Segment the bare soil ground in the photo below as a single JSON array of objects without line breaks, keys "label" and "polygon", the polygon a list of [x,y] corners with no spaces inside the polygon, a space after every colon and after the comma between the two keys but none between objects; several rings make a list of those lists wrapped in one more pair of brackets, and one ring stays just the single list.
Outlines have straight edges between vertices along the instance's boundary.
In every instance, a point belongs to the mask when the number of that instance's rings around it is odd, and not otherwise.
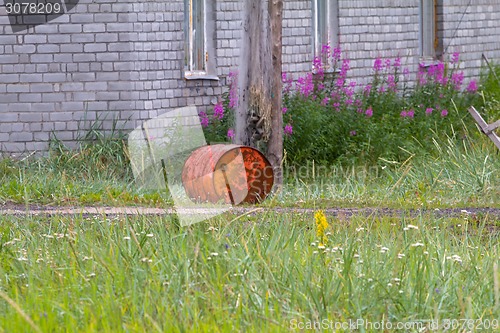
[{"label": "bare soil ground", "polygon": [[[57,215],[104,215],[108,216],[125,215],[168,215],[177,213],[173,208],[160,208],[138,207],[129,206],[125,207],[105,207],[93,206],[71,207],[46,206],[32,205],[22,205],[10,203],[0,205],[0,215],[46,215],[50,216]],[[459,208],[427,209],[404,209],[382,208],[366,207],[368,208],[331,208],[325,209],[325,213],[331,216],[343,218],[348,218],[354,215],[379,216],[417,216],[423,214],[428,214],[438,217],[457,217],[469,215],[478,217],[487,216],[491,219],[496,220],[500,220],[500,208]],[[242,207],[234,207],[231,212],[237,214],[252,214],[265,213],[271,211],[278,213],[287,214],[291,213],[298,214],[312,214],[315,210],[311,208],[303,208],[275,207],[271,208],[265,207],[244,206]],[[203,213],[203,208],[192,210],[196,213]]]}]

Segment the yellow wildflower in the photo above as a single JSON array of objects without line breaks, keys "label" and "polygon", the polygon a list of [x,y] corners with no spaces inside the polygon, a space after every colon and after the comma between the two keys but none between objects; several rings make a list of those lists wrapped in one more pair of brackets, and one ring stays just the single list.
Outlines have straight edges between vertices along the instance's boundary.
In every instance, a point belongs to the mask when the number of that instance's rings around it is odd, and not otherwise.
[{"label": "yellow wildflower", "polygon": [[325,235],[325,231],[329,225],[327,221],[326,217],[323,211],[321,210],[320,210],[315,213],[316,228],[317,230],[317,236],[320,240],[322,243],[326,243],[327,240]]}]

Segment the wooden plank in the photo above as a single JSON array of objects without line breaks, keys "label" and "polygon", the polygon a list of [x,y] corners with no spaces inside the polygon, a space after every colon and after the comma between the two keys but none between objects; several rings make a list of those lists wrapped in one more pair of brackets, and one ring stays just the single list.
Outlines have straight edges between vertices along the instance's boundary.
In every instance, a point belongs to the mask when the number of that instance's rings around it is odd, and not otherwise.
[{"label": "wooden plank", "polygon": [[471,106],[468,110],[480,127],[483,132],[484,133],[491,139],[498,149],[500,149],[500,139],[493,130],[488,130],[490,129],[498,123],[499,123],[499,127],[500,125],[499,121],[495,122],[491,126],[486,123],[482,117],[475,108]]},{"label": "wooden plank", "polygon": [[491,132],[492,132],[499,127],[500,127],[500,120],[497,120],[496,122],[487,126],[485,130],[485,133],[488,134]]}]

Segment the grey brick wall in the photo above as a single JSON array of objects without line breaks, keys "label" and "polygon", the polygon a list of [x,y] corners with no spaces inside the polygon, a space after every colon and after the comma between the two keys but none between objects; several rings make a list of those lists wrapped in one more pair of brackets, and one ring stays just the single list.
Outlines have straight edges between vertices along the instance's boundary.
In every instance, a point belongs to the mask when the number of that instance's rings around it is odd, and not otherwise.
[{"label": "grey brick wall", "polygon": [[[71,13],[44,25],[34,27],[25,32],[12,33],[7,16],[0,0],[0,151],[13,153],[47,149],[49,140],[54,136],[74,146],[93,120],[102,119],[104,128],[111,128],[115,118],[119,126],[129,130],[145,120],[177,107],[195,104],[201,109],[210,107],[226,89],[226,77],[230,71],[237,69],[241,34],[242,0],[217,0],[213,1],[215,13],[215,67],[219,80],[186,80],[183,76],[184,46],[183,25],[183,0],[137,2],[130,0],[81,0]],[[415,74],[419,61],[419,0],[339,0],[339,27],[341,48],[351,60],[352,78],[364,83],[372,70],[375,57],[401,57],[403,65]],[[493,60],[500,60],[500,2],[493,0],[478,0],[467,9],[468,0],[440,0],[440,36],[444,46],[450,54],[456,50],[462,53],[462,66],[469,77],[477,77],[481,64],[481,52]],[[312,13],[310,0],[285,0],[283,22],[283,70],[297,77],[311,70],[312,52]]]}]

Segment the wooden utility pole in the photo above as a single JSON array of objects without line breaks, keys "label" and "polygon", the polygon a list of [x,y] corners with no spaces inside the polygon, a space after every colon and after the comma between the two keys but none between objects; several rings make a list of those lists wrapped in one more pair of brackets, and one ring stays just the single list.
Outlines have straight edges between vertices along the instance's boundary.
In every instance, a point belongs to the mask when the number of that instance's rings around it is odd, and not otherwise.
[{"label": "wooden utility pole", "polygon": [[235,142],[266,150],[266,155],[273,166],[275,175],[275,184],[281,188],[282,182],[282,175],[281,164],[283,156],[283,123],[281,107],[282,99],[282,18],[283,0],[255,0],[244,2],[244,7],[242,41],[238,80],[239,94],[235,123]]},{"label": "wooden utility pole", "polygon": [[271,112],[271,131],[268,144],[267,156],[270,162],[274,166],[275,178],[275,183],[278,187],[282,187],[283,179],[282,165],[283,155],[283,126],[282,103],[282,22],[283,0],[269,0],[269,10],[271,26],[272,58],[272,75],[271,102],[272,107]]}]

